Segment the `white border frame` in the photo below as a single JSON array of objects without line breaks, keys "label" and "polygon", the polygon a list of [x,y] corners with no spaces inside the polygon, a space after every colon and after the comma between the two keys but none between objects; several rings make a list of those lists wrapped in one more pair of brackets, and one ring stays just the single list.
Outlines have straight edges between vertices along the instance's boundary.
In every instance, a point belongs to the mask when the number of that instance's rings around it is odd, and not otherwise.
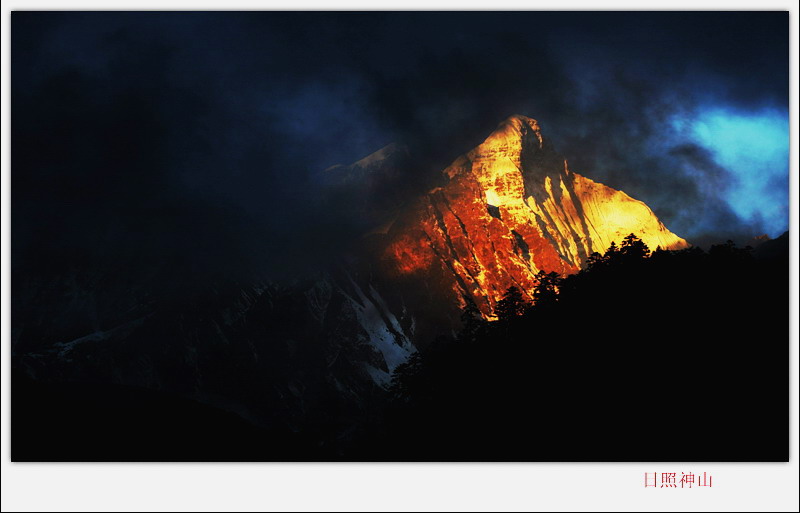
[{"label": "white border frame", "polygon": [[[2,0],[2,349],[2,434],[2,511],[268,511],[272,510],[391,511],[487,510],[492,511],[581,510],[602,511],[798,511],[798,278],[798,39],[796,2],[768,0],[759,4],[736,1],[663,1],[658,2],[563,0],[556,5],[561,10],[790,10],[791,116],[790,207],[791,266],[791,463],[743,464],[673,463],[507,464],[10,464],[10,363],[10,177],[10,10],[231,10],[297,9],[344,10],[457,10],[462,9],[549,10],[554,3],[509,0],[487,6],[474,0],[411,1],[379,4],[365,0],[295,0],[290,3],[239,0],[230,5],[211,0],[131,1],[122,3],[97,0]],[[714,487],[688,490],[663,490],[643,487],[643,472],[708,472],[714,476]]]}]

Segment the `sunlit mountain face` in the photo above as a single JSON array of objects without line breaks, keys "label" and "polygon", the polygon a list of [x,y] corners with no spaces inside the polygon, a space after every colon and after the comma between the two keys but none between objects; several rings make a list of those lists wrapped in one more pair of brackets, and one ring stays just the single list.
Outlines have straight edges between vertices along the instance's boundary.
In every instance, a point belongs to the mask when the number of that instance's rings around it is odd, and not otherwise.
[{"label": "sunlit mountain face", "polygon": [[627,234],[635,233],[654,249],[681,249],[688,246],[687,242],[669,231],[645,204],[615,190],[573,172],[544,136],[538,122],[525,116],[511,116],[479,146],[457,159],[444,172],[446,184],[429,191],[409,212],[400,214],[395,229],[389,228],[387,234],[389,241],[384,257],[398,273],[449,277],[453,299],[471,298],[487,316],[493,316],[497,303],[509,287],[516,286],[525,291],[533,291],[538,272],[574,273],[583,267],[590,254],[604,251],[613,243],[619,245]]},{"label": "sunlit mountain face", "polygon": [[[276,13],[14,13],[12,35],[13,273],[12,348],[17,459],[414,460],[783,461],[783,439],[788,199],[788,17],[786,13]],[[723,434],[712,444],[693,443],[648,450],[639,423],[666,422],[677,429],[689,418],[702,430]],[[673,380],[678,370],[705,387],[723,390],[712,408],[703,396],[651,402],[649,384]],[[691,348],[691,359],[672,349]]]}]

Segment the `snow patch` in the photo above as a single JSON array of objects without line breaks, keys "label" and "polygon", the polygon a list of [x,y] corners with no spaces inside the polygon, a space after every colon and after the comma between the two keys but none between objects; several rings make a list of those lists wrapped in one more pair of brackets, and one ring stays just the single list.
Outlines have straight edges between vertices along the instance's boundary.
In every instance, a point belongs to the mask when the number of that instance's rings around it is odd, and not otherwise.
[{"label": "snow patch", "polygon": [[408,336],[404,332],[397,319],[389,310],[383,299],[373,286],[369,286],[369,296],[364,291],[351,277],[350,283],[358,296],[358,300],[345,294],[351,304],[360,325],[366,334],[370,345],[382,355],[389,372],[384,371],[365,364],[368,372],[377,384],[385,384],[390,378],[390,373],[401,364],[407,361],[408,357],[416,351]]}]

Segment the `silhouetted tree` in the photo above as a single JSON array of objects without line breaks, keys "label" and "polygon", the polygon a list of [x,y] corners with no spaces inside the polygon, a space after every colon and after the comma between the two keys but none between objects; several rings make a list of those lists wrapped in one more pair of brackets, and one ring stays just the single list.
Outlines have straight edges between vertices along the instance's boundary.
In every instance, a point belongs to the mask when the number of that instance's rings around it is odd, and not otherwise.
[{"label": "silhouetted tree", "polygon": [[596,270],[601,268],[605,265],[607,261],[604,255],[602,255],[598,252],[593,252],[588,256],[586,264],[586,269],[591,271]]},{"label": "silhouetted tree", "polygon": [[731,240],[727,240],[724,244],[712,245],[709,250],[709,256],[718,261],[737,262],[741,262],[750,260],[752,256],[752,249],[749,245],[744,248],[740,248]]},{"label": "silhouetted tree", "polygon": [[533,295],[534,301],[536,306],[548,306],[556,303],[558,299],[558,287],[561,282],[561,276],[555,272],[546,273],[540,270],[536,275],[537,284],[534,290]]},{"label": "silhouetted tree", "polygon": [[496,310],[499,320],[508,320],[523,315],[528,304],[523,297],[521,292],[516,286],[511,286],[500,301],[498,301]]},{"label": "silhouetted tree", "polygon": [[415,352],[403,363],[398,366],[394,371],[388,389],[390,396],[396,400],[406,402],[415,395],[424,385],[420,379],[423,373],[423,361],[421,353]]},{"label": "silhouetted tree", "polygon": [[620,254],[627,260],[640,260],[649,256],[650,252],[649,248],[642,240],[632,233],[624,238],[620,250]]},{"label": "silhouetted tree", "polygon": [[482,327],[485,323],[484,319],[473,298],[465,295],[464,297],[465,305],[461,315],[462,329],[459,335],[459,339],[466,342],[474,342],[477,338]]}]

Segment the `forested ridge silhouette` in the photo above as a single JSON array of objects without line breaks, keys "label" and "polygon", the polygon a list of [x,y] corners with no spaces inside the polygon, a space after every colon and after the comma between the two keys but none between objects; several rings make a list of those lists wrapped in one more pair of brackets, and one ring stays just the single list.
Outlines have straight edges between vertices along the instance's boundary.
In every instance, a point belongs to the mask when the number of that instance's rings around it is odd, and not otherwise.
[{"label": "forested ridge silhouette", "polygon": [[408,460],[647,461],[707,461],[788,460],[788,257],[761,261],[752,257],[751,247],[740,248],[730,241],[704,251],[695,246],[681,251],[651,250],[632,233],[618,246],[614,243],[604,254],[592,253],[583,271],[567,277],[541,272],[530,302],[513,286],[498,305],[498,320],[485,321],[469,299],[462,313],[463,328],[454,338],[440,338],[396,370],[389,390],[391,403],[368,447],[390,459]]},{"label": "forested ridge silhouette", "polygon": [[[497,319],[484,320],[475,304],[466,299],[460,332],[428,342],[395,370],[390,385],[369,394],[355,407],[345,411],[332,392],[309,405],[300,431],[277,424],[260,426],[227,410],[162,391],[59,380],[31,380],[17,367],[14,372],[15,399],[12,410],[15,461],[658,461],[788,461],[788,252],[786,235],[761,251],[738,247],[732,242],[711,247],[707,252],[695,247],[679,251],[651,250],[633,234],[601,254],[591,254],[582,272],[567,276],[541,272],[534,290],[509,289],[497,307]],[[227,380],[240,376],[223,370],[238,365],[237,360],[220,359],[220,376]],[[268,325],[287,329],[298,320],[285,314]],[[291,360],[278,354],[271,365],[289,367]],[[251,315],[260,320],[265,312],[255,307]]]}]

